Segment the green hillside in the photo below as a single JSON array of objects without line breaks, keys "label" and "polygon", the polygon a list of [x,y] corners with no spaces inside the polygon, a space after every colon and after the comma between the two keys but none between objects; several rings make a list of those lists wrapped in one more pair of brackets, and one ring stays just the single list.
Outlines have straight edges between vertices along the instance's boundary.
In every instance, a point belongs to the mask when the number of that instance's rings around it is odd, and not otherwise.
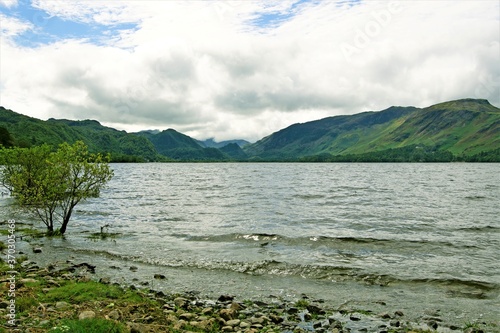
[{"label": "green hillside", "polygon": [[463,99],[437,104],[426,108],[404,107],[391,107],[382,111],[330,117],[305,123],[292,125],[268,136],[253,144],[247,144],[242,140],[226,141],[225,145],[209,140],[201,142],[172,129],[129,133],[104,126],[94,120],[84,120],[80,121],[51,119],[44,121],[19,114],[0,106],[0,147],[16,146],[27,147],[45,143],[55,146],[63,142],[73,143],[78,140],[84,141],[92,152],[111,153],[113,161],[341,161],[473,161],[500,162],[500,109],[491,105],[487,100]]},{"label": "green hillside", "polygon": [[219,150],[215,148],[203,148],[195,139],[171,129],[167,129],[159,133],[154,134],[153,132],[141,132],[138,134],[150,140],[159,154],[163,155],[175,160],[190,161],[221,161],[230,160],[230,157]]},{"label": "green hillside", "polygon": [[275,133],[255,143],[245,147],[244,151],[255,159],[270,160],[316,160],[342,160],[346,159],[356,160],[363,155],[368,160],[375,156],[383,156],[384,152],[392,154],[396,153],[407,154],[409,147],[422,148],[436,156],[443,152],[452,154],[441,154],[467,160],[478,154],[492,154],[500,148],[500,110],[485,100],[464,99],[439,104],[422,109],[411,107],[394,107],[378,112],[366,112],[348,116],[336,116],[301,124],[296,124]]}]

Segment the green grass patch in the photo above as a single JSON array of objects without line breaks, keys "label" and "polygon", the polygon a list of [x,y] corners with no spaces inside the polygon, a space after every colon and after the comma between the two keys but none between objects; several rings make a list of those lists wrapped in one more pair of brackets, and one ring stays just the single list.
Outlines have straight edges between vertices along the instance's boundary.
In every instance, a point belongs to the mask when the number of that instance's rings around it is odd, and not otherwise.
[{"label": "green grass patch", "polygon": [[49,332],[52,333],[118,333],[122,333],[126,332],[126,328],[122,324],[108,320],[99,318],[93,318],[95,319],[73,320],[63,320],[60,325],[52,328]]},{"label": "green grass patch", "polygon": [[309,304],[309,302],[307,300],[301,299],[297,301],[296,300],[295,306],[300,309],[306,309]]},{"label": "green grass patch", "polygon": [[110,299],[117,300],[121,300],[131,302],[136,302],[140,303],[144,301],[143,297],[132,291],[126,290],[114,285],[107,285],[92,281],[86,282],[82,282],[68,281],[65,285],[52,289],[44,295],[40,295],[41,299],[46,302],[54,302],[62,300],[75,304],[76,303],[110,300]]},{"label": "green grass patch", "polygon": [[26,313],[28,313],[38,306],[38,302],[36,298],[31,296],[27,296],[29,297],[18,297],[16,300],[16,309],[19,315],[23,315]]},{"label": "green grass patch", "polygon": [[99,232],[97,233],[93,233],[86,237],[89,239],[94,240],[102,240],[115,239],[122,234],[118,233],[113,233],[103,232]]}]

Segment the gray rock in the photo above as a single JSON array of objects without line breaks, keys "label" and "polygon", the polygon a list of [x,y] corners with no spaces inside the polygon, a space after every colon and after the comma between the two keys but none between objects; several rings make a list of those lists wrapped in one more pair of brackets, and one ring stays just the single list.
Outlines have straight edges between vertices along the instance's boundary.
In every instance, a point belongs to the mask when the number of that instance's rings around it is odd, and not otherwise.
[{"label": "gray rock", "polygon": [[55,308],[58,309],[63,309],[69,307],[70,305],[69,303],[62,301],[60,301],[56,303]]},{"label": "gray rock", "polygon": [[108,315],[108,317],[114,320],[120,320],[121,316],[122,316],[120,312],[121,311],[114,309],[116,310],[112,310]]},{"label": "gray rock", "polygon": [[192,313],[186,312],[188,313],[184,313],[179,316],[179,319],[189,321],[194,320],[192,319],[196,318],[196,315]]},{"label": "gray rock", "polygon": [[226,321],[228,321],[236,318],[237,316],[237,311],[233,309],[223,309],[219,312],[219,316]]},{"label": "gray rock", "polygon": [[36,248],[33,248],[33,253],[42,253],[42,248],[38,247],[34,247]]},{"label": "gray rock", "polygon": [[182,308],[187,308],[189,304],[189,300],[185,298],[181,297],[178,297],[174,299],[174,303],[177,307]]},{"label": "gray rock", "polygon": [[226,321],[226,325],[228,326],[235,327],[240,325],[241,321],[242,320],[237,319],[234,319]]},{"label": "gray rock", "polygon": [[96,315],[94,311],[88,310],[81,312],[78,317],[80,319],[78,320],[90,319],[95,318]]}]

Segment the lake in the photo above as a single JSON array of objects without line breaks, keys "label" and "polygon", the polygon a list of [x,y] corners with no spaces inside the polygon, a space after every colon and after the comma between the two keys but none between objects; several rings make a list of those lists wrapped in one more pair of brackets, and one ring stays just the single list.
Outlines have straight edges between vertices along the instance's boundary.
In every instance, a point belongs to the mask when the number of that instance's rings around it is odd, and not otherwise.
[{"label": "lake", "polygon": [[[100,197],[79,205],[64,239],[38,240],[45,249],[40,261],[73,259],[97,264],[99,274],[124,283],[148,282],[151,287],[164,290],[195,290],[210,295],[231,294],[245,298],[273,296],[294,299],[305,293],[312,298],[321,298],[335,306],[382,311],[396,308],[417,319],[435,311],[450,321],[461,323],[482,320],[498,321],[500,304],[500,164],[358,164],[352,163],[312,164],[290,163],[158,163],[154,164],[112,164],[115,176]],[[2,199],[2,208],[21,219],[10,205],[10,199]],[[101,227],[113,237],[93,239],[92,234],[100,233]],[[153,280],[153,274],[163,274],[168,278],[163,281]]]}]

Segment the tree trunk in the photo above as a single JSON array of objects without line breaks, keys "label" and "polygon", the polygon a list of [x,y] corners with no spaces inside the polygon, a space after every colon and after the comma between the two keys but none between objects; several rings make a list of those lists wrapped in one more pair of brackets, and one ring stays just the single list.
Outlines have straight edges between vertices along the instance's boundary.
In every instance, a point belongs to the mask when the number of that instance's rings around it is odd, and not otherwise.
[{"label": "tree trunk", "polygon": [[70,207],[67,213],[63,218],[63,222],[59,230],[59,231],[62,236],[66,232],[67,226],[69,222],[72,212],[73,207]]},{"label": "tree trunk", "polygon": [[49,217],[49,220],[47,224],[47,233],[50,237],[51,236],[54,234],[53,222],[53,218],[52,213]]}]

